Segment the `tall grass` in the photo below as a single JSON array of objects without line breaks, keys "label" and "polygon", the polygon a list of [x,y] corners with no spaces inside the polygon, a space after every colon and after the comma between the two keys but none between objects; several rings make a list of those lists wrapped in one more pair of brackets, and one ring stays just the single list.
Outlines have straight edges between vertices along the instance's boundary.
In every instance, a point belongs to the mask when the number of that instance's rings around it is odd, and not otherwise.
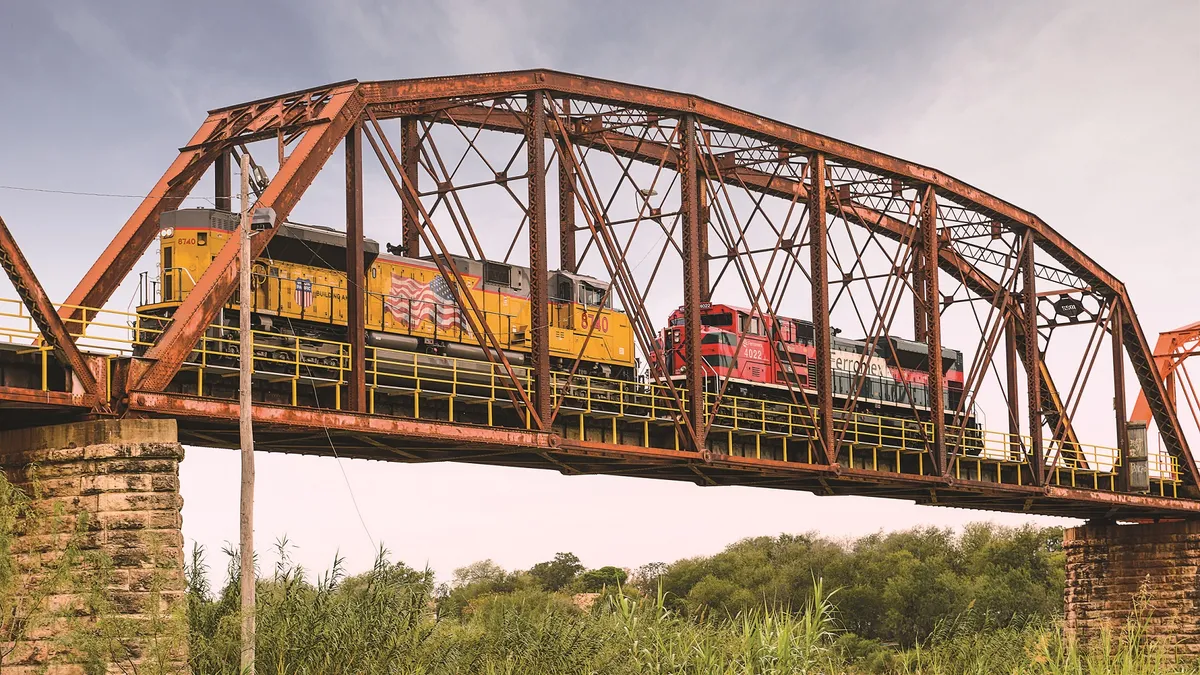
[{"label": "tall grass", "polygon": [[[1146,675],[1165,672],[1200,673],[1171,663],[1162,647],[1147,643],[1140,619],[1084,648],[1067,637],[1055,623],[1038,620],[999,622],[971,610],[942,624],[921,645],[907,651],[856,638],[839,629],[833,594],[816,578],[808,602],[797,611],[765,607],[728,615],[695,618],[676,614],[662,589],[648,596],[628,588],[605,589],[602,601],[583,611],[566,595],[527,588],[475,597],[451,616],[438,616],[438,593],[431,573],[389,562],[382,549],[370,571],[347,577],[338,558],[327,572],[313,579],[289,561],[283,546],[278,567],[258,583],[258,671],[264,675],[378,673],[414,675],[583,675],[761,675],[857,673],[944,675],[1031,673],[1038,675]],[[203,553],[197,548],[188,567],[192,671],[201,674],[236,673],[238,649],[237,561],[230,551],[229,582],[216,594],[207,586]]]},{"label": "tall grass", "polygon": [[891,671],[910,675],[982,675],[996,673],[1016,673],[1036,675],[1144,675],[1165,673],[1200,674],[1200,664],[1179,663],[1171,657],[1165,645],[1149,640],[1146,634],[1146,617],[1136,611],[1118,632],[1106,627],[1096,639],[1085,645],[1064,631],[1061,623],[1037,619],[999,625],[990,618],[969,611],[941,624],[925,643],[900,655]]}]

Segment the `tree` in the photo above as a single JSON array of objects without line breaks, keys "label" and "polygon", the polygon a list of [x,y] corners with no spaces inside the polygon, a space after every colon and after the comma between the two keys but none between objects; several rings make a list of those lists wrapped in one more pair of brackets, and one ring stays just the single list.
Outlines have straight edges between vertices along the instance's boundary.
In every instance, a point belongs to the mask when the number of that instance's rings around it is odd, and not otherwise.
[{"label": "tree", "polygon": [[559,591],[571,584],[581,572],[585,569],[577,556],[569,552],[560,552],[555,555],[554,560],[538,563],[529,570],[529,574],[547,591]]},{"label": "tree", "polygon": [[460,587],[479,582],[501,582],[508,577],[508,573],[502,568],[490,559],[485,559],[454,570],[454,585]]},{"label": "tree", "polygon": [[623,569],[612,566],[606,566],[596,569],[586,571],[578,577],[578,584],[581,591],[586,592],[598,592],[606,588],[615,588],[625,583],[629,574]]}]

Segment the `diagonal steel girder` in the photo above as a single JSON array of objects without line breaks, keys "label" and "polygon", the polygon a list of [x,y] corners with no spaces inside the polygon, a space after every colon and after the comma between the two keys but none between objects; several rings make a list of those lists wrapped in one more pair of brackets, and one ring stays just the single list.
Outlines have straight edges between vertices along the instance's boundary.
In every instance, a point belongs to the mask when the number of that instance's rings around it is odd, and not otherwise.
[{"label": "diagonal steel girder", "polygon": [[0,217],[0,263],[40,332],[45,342],[53,351],[57,359],[73,373],[86,393],[97,396],[101,394],[95,377],[89,368],[87,362],[28,263],[3,219]]},{"label": "diagonal steel girder", "polygon": [[142,202],[70,294],[58,311],[70,330],[80,332],[94,310],[104,306],[159,233],[159,216],[164,212],[177,209],[210,165],[233,145],[285,134],[293,134],[321,121],[333,94],[354,87],[357,83],[338,83],[210,111],[206,119]]},{"label": "diagonal steel girder", "polygon": [[[572,142],[678,170],[677,153],[675,148],[617,131],[606,130],[574,135]],[[915,235],[914,226],[864,205],[843,200],[839,203],[828,202],[827,211],[896,241],[911,240]],[[738,181],[774,196],[791,200],[808,200],[810,190],[804,182],[745,167],[732,167],[719,177],[726,182]],[[1000,284],[974,266],[972,262],[950,247],[938,247],[940,267],[981,297],[1000,297],[1008,293]],[[1038,358],[1042,393],[1043,413],[1051,428],[1060,428],[1059,440],[1071,447],[1078,447],[1079,441],[1054,381],[1043,359]],[[488,108],[474,104],[450,107],[441,106],[439,113],[452,116],[457,124],[465,126],[479,126],[498,131],[521,133],[522,123],[519,114],[503,115],[488,114]],[[1025,332],[1019,322],[1016,333],[1018,352],[1025,359]],[[1009,302],[1010,307],[1014,309],[1017,303]]]},{"label": "diagonal steel girder", "polygon": [[[162,391],[176,374],[179,368],[235,289],[240,251],[236,245],[237,236],[231,236],[175,313],[172,321],[147,352],[144,359],[144,372],[132,372],[129,390]],[[251,257],[259,256],[323,165],[359,119],[363,108],[363,99],[355,84],[336,89],[324,111],[325,119],[307,127],[295,147],[253,207],[273,207],[277,217],[276,226],[259,233],[251,239]]]}]

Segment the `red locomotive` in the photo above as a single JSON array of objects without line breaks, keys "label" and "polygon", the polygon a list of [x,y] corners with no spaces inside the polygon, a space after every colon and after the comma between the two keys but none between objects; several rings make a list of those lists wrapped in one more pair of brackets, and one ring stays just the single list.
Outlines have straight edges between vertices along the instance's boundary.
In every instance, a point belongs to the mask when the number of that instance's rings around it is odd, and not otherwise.
[{"label": "red locomotive", "polygon": [[[773,319],[751,310],[723,304],[701,304],[701,351],[705,378],[723,385],[726,378],[730,379],[728,393],[772,400],[790,400],[789,389],[806,391],[815,405],[815,370],[808,367],[815,357],[814,326],[810,321],[786,318]],[[831,343],[834,401],[853,399],[852,389],[862,380],[855,408],[889,416],[913,418],[915,411],[929,411],[928,350],[925,344],[896,338],[881,338],[870,351],[866,341],[838,337],[836,328]],[[673,380],[683,381],[685,365],[684,315],[682,307],[671,314],[668,326],[658,338],[667,360],[667,371]],[[963,353],[944,348],[941,355],[945,386],[942,394],[948,416],[959,408],[963,391]]]}]

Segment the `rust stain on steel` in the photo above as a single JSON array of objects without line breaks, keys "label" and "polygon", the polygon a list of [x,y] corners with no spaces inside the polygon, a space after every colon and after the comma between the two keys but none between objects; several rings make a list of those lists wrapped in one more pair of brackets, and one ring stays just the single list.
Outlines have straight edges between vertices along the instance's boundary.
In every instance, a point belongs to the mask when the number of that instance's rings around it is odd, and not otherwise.
[{"label": "rust stain on steel", "polygon": [[[218,311],[229,299],[237,283],[237,264],[239,252],[232,235],[176,312],[172,321],[147,353],[145,358],[154,362],[132,389],[161,390],[168,384],[205,329],[211,324]],[[259,256],[322,166],[358,119],[362,109],[362,99],[355,87],[345,87],[335,92],[326,111],[333,111],[333,121],[309,129],[253,207],[273,207],[277,215],[276,226],[260,233],[251,239],[251,257]]]},{"label": "rust stain on steel", "polygon": [[[421,139],[416,117],[405,117],[401,122],[401,169],[406,177],[406,181],[412,185],[414,190],[419,186],[419,178],[418,163],[421,150]],[[408,204],[402,202],[402,246],[406,256],[414,258],[420,257],[420,227],[418,221],[420,217]]]},{"label": "rust stain on steel", "polygon": [[345,140],[346,182],[346,209],[347,231],[346,261],[347,317],[350,370],[347,385],[349,408],[357,412],[367,411],[365,330],[366,316],[366,289],[362,287],[366,277],[365,272],[363,229],[362,159],[363,146],[361,122],[355,122]]},{"label": "rust stain on steel", "polygon": [[864,166],[936,186],[941,191],[976,204],[1015,223],[1034,228],[1063,263],[1078,268],[1108,288],[1123,291],[1123,284],[1035,215],[935,169],[692,95],[542,69],[534,70],[362,83],[369,104],[382,104],[442,97],[517,93],[539,88],[584,99],[643,106],[682,113],[693,113],[723,126],[741,129],[769,140],[792,144],[842,158]]},{"label": "rust stain on steel", "polygon": [[[157,214],[178,204],[207,166],[237,144],[278,136],[300,141],[261,201],[276,208],[282,220],[352,125],[387,117],[403,117],[402,160],[387,151],[403,178],[405,248],[412,256],[420,206],[416,182],[420,122],[453,124],[523,134],[540,142],[526,149],[544,170],[544,135],[566,146],[588,147],[682,172],[685,302],[689,316],[706,297],[704,191],[697,168],[712,164],[717,170],[716,186],[739,185],[761,194],[819,203],[822,222],[827,212],[901,243],[924,235],[925,274],[933,278],[933,287],[918,283],[928,317],[919,330],[936,351],[938,332],[927,320],[938,311],[937,269],[943,270],[1006,315],[1007,352],[1024,361],[1030,383],[1028,414],[1038,437],[1043,420],[1056,430],[1054,442],[1075,441],[1068,414],[1038,349],[1034,246],[1119,309],[1120,335],[1169,452],[1187,466],[1184,494],[1192,494],[1200,478],[1124,286],[1034,215],[935,170],[694,96],[545,70],[367,83],[339,83],[215,110],[73,293],[71,302],[100,307],[157,234]],[[868,170],[891,182],[924,192],[929,205],[944,197],[948,209],[972,209],[990,221],[994,230],[1025,239],[1021,261],[1027,284],[1014,292],[976,268],[969,255],[956,250],[953,234],[938,240],[933,209],[927,221],[913,227],[871,207],[846,189],[840,199],[826,199],[825,173],[814,191],[804,181],[738,165],[735,153],[699,152],[696,128],[717,134],[727,131],[777,147],[780,159],[810,153],[834,172]],[[144,361],[138,360],[114,378],[120,391],[128,378],[139,395],[165,388],[211,318],[231,295],[237,252],[223,250]],[[830,450],[819,480],[836,489],[891,491],[893,496],[938,500],[968,499],[962,493],[995,495],[1003,509],[1017,496],[1028,496],[1030,509],[1066,513],[1072,506],[1100,503],[1090,491],[1075,491],[1056,505],[1042,488],[989,487],[939,476],[909,476],[838,467]],[[751,458],[706,457],[711,463],[699,464],[694,453],[649,456],[609,445],[616,458],[663,462],[676,477],[694,474],[707,483],[766,485],[813,480],[812,471]],[[569,118],[573,98],[586,111],[590,102],[646,113],[646,125],[655,126],[661,114],[683,120],[680,146],[606,128],[605,112],[578,121]],[[462,102],[524,96],[536,102],[560,98],[565,119],[552,127],[541,104],[532,114],[498,111],[496,106]],[[531,243],[535,258],[546,256],[544,174],[539,169],[530,183],[529,208],[537,230]],[[538,462],[567,467],[559,455],[595,454],[600,450],[566,443],[558,450],[551,434]],[[605,260],[619,293],[641,297],[621,263],[615,272]],[[561,181],[594,208],[592,191],[572,175]],[[704,433],[701,405],[677,423]],[[589,220],[592,236],[607,242],[609,225]],[[1135,496],[1119,504],[1147,510],[1160,508]],[[688,377],[694,393],[699,373],[694,355]],[[87,316],[67,311],[67,331]],[[347,185],[347,198],[361,199],[361,186]],[[1040,443],[1035,441],[1032,462],[1043,465]],[[832,417],[831,399],[821,406],[826,422]],[[488,435],[470,426],[466,435],[478,439]],[[256,256],[271,234],[256,238]],[[229,164],[223,159],[217,173],[223,181]],[[1035,474],[1044,482],[1046,466],[1035,466]],[[1152,502],[1168,509],[1180,499]],[[302,418],[313,412],[282,408]],[[560,227],[566,232],[568,217],[560,213]],[[228,190],[218,187],[218,198],[228,199]],[[575,174],[575,153],[566,153]],[[530,434],[520,431],[484,430],[497,433]],[[412,421],[457,429],[457,425]],[[689,341],[696,346],[689,317]],[[631,313],[645,312],[635,301]]]},{"label": "rust stain on steel", "polygon": [[84,394],[4,386],[0,386],[0,400],[5,404],[13,404],[42,405],[56,407],[90,409],[96,408],[99,401],[96,397],[90,394]]},{"label": "rust stain on steel", "polygon": [[687,413],[696,450],[707,456],[705,440],[706,425],[705,420],[707,404],[703,382],[703,363],[700,346],[701,334],[700,304],[702,296],[700,267],[707,262],[702,260],[699,207],[699,183],[701,178],[697,142],[697,121],[694,116],[684,115],[679,122],[680,150],[680,190],[682,225],[684,317],[684,335],[686,367],[686,379],[688,390]]},{"label": "rust stain on steel", "polygon": [[926,272],[922,278],[923,307],[925,311],[924,327],[928,358],[929,390],[938,394],[929,396],[930,415],[933,427],[932,450],[935,466],[940,473],[948,474],[950,469],[947,459],[945,439],[945,401],[942,396],[944,376],[942,362],[941,306],[942,302],[939,286],[939,267],[935,263],[938,259],[937,193],[931,187],[926,189],[921,204],[918,225],[920,247],[918,256]]},{"label": "rust stain on steel", "polygon": [[1021,257],[1023,296],[1022,304],[1024,335],[1024,362],[1026,366],[1028,415],[1030,443],[1028,459],[1036,484],[1041,485],[1045,482],[1046,465],[1042,442],[1043,434],[1042,426],[1043,422],[1041,399],[1042,389],[1041,383],[1043,371],[1039,348],[1036,282],[1034,271],[1036,245],[1035,233],[1031,230],[1026,230]]},{"label": "rust stain on steel", "polygon": [[28,263],[3,219],[0,217],[0,263],[47,344],[52,348],[57,359],[75,375],[86,393],[95,396],[99,394],[96,380],[76,344]]},{"label": "rust stain on steel", "polygon": [[533,402],[541,428],[548,429],[551,419],[551,391],[553,384],[550,371],[549,278],[547,257],[548,233],[546,198],[546,164],[545,160],[546,122],[545,97],[542,91],[534,91],[527,96],[527,126],[525,133],[528,168],[528,192],[527,213],[530,252],[529,295],[530,321],[529,329],[530,359],[534,375],[533,390]]},{"label": "rust stain on steel", "polygon": [[1115,506],[1127,506],[1159,509],[1169,511],[1184,511],[1196,513],[1200,513],[1200,501],[1192,500],[1167,498],[1136,494],[1094,491],[1054,486],[1047,486],[1045,490],[1047,497],[1074,502],[1084,501],[1089,502],[1111,504]]},{"label": "rust stain on steel", "polygon": [[837,463],[837,447],[834,438],[831,351],[831,330],[829,324],[828,264],[826,216],[828,206],[826,200],[826,170],[825,157],[820,153],[813,153],[809,160],[809,171],[810,187],[808,191],[809,206],[810,272],[812,279],[812,319],[814,327],[814,346],[815,350],[818,408],[817,426],[819,431],[818,437],[825,447],[826,462],[831,465]]},{"label": "rust stain on steel", "polygon": [[[416,420],[342,411],[322,410],[261,403],[253,405],[253,422],[267,430],[272,427],[322,429],[419,439],[426,442],[432,441],[529,449],[548,449],[552,447],[552,435],[544,432],[515,430]],[[129,410],[175,417],[235,421],[239,416],[236,402],[167,393],[135,391],[129,394]]]}]

